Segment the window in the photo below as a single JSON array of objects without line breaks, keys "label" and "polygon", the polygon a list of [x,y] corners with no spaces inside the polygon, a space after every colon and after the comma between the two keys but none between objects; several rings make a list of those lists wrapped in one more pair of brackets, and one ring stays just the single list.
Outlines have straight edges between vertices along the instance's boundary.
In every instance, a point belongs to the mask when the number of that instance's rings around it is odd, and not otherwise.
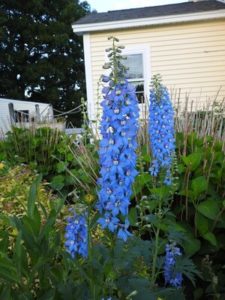
[{"label": "window", "polygon": [[[136,88],[136,94],[138,99],[140,111],[140,115],[145,114],[145,105],[141,105],[145,102],[145,98],[149,93],[149,87],[151,78],[150,71],[151,66],[150,65],[150,45],[146,44],[134,44],[125,46],[125,48],[122,52],[122,56],[127,57],[121,63],[128,68],[127,73],[127,78],[130,83]],[[109,60],[106,53],[105,58],[106,62]]]},{"label": "window", "polygon": [[27,122],[29,122],[29,110],[16,110],[14,111],[15,121],[16,123]]},{"label": "window", "polygon": [[149,91],[149,85],[151,76],[150,75],[150,46],[147,44],[140,44],[136,45],[134,44],[132,45],[126,46],[123,52],[123,54],[127,59],[124,60],[123,63],[128,69],[127,74],[128,81],[134,85],[136,89],[136,93],[138,100],[139,104],[141,104],[145,102],[145,96],[148,95]]},{"label": "window", "polygon": [[141,54],[130,54],[126,55],[126,59],[123,62],[128,69],[127,72],[127,77],[128,81],[132,83],[135,87],[136,89],[136,93],[138,100],[139,103],[143,103],[144,101],[144,77],[143,58],[143,54],[139,53]]}]

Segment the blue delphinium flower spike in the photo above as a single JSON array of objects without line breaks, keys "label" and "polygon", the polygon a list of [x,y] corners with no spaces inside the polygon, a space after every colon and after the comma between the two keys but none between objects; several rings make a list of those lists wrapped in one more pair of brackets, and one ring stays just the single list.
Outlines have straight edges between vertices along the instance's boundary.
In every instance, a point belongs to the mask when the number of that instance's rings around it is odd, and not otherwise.
[{"label": "blue delphinium flower spike", "polygon": [[152,164],[149,170],[152,176],[157,176],[161,170],[165,170],[165,175],[164,182],[167,186],[172,184],[171,175],[171,168],[173,160],[173,156],[175,149],[174,126],[174,113],[172,105],[168,91],[166,87],[162,85],[156,77],[153,80],[153,87],[150,92],[149,120],[149,128],[150,144],[152,152],[153,159]]},{"label": "blue delphinium flower spike", "polygon": [[88,253],[88,237],[87,222],[87,218],[86,214],[80,215],[74,212],[73,215],[67,218],[67,223],[65,237],[66,241],[65,242],[65,246],[67,250],[71,255],[74,259],[75,258],[77,254],[82,256],[83,257],[87,257]]},{"label": "blue delphinium flower spike", "polygon": [[164,267],[164,275],[165,283],[177,288],[181,287],[183,278],[182,279],[182,274],[179,272],[175,272],[175,268],[176,260],[177,257],[182,255],[182,254],[179,247],[178,247],[174,244],[167,244],[166,247],[166,253]]},{"label": "blue delphinium flower spike", "polygon": [[[129,235],[128,229],[129,223],[127,218],[130,201],[130,197],[132,193],[132,184],[137,174],[135,167],[136,163],[136,155],[135,151],[137,146],[136,138],[138,127],[138,104],[134,89],[125,79],[124,83],[118,83],[106,94],[102,103],[103,111],[101,126],[101,131],[102,139],[100,142],[100,148],[99,153],[101,166],[99,184],[100,188],[99,195],[99,199],[97,207],[102,215],[99,222],[103,228],[107,228],[112,232],[117,232],[119,238],[126,240]],[[121,215],[125,216],[125,225],[120,223],[118,216]]]},{"label": "blue delphinium flower spike", "polygon": [[[108,84],[103,89],[103,100],[101,104],[103,109],[100,130],[102,138],[100,142],[99,156],[100,166],[100,177],[98,182],[100,189],[98,195],[98,199],[97,208],[101,215],[98,223],[104,228],[108,228],[112,233],[117,233],[118,237],[126,241],[130,234],[128,230],[129,226],[128,215],[128,210],[130,202],[130,198],[132,193],[132,184],[137,174],[136,167],[136,152],[137,143],[136,139],[138,127],[138,122],[139,114],[138,103],[134,88],[126,81],[124,73],[125,69],[118,59],[118,55],[121,51],[115,46],[116,38],[113,43],[112,53],[109,54],[111,71],[110,80],[106,80],[103,75],[102,80]],[[120,216],[123,216],[124,224],[121,220]]]}]

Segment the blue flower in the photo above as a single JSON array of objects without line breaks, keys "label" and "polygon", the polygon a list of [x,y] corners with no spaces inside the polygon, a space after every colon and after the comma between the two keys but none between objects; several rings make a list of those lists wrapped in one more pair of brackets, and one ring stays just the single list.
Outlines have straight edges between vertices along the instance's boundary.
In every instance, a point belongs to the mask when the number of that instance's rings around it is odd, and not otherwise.
[{"label": "blue flower", "polygon": [[99,218],[98,222],[101,226],[104,229],[108,228],[111,232],[114,232],[117,228],[119,221],[119,219],[115,217],[114,217],[110,214],[108,213],[106,213],[102,216],[104,217]]},{"label": "blue flower", "polygon": [[174,126],[174,113],[172,105],[168,91],[165,86],[161,85],[154,86],[150,93],[149,120],[149,129],[150,143],[153,159],[152,164],[149,170],[152,176],[157,176],[161,170],[164,170],[166,173],[164,180],[165,185],[171,185],[172,181],[171,176],[171,168],[173,160],[173,156],[175,149]]},{"label": "blue flower", "polygon": [[76,214],[74,211],[73,215],[67,218],[67,223],[65,237],[66,241],[65,242],[65,246],[67,250],[71,255],[74,259],[75,258],[77,253],[83,257],[87,257],[88,253],[88,237],[87,222],[87,218],[86,214],[82,215]]},{"label": "blue flower", "polygon": [[[126,240],[130,234],[128,230],[129,224],[127,217],[130,203],[130,199],[132,192],[132,185],[137,174],[136,168],[136,153],[137,143],[136,138],[138,127],[138,119],[139,115],[138,104],[134,88],[125,80],[113,84],[111,79],[109,89],[103,89],[103,95],[104,99],[101,104],[103,109],[103,113],[100,128],[102,138],[100,142],[99,156],[100,168],[100,177],[98,181],[100,189],[98,194],[98,198],[97,208],[100,212],[101,216],[98,222],[103,228],[107,228],[112,232],[116,232],[119,238]],[[125,216],[125,225],[120,220],[120,215]]]},{"label": "blue flower", "polygon": [[177,288],[181,287],[183,278],[181,273],[179,272],[175,272],[176,259],[177,257],[182,255],[182,254],[179,247],[178,247],[174,244],[167,244],[166,247],[166,253],[164,267],[164,275],[165,283]]}]

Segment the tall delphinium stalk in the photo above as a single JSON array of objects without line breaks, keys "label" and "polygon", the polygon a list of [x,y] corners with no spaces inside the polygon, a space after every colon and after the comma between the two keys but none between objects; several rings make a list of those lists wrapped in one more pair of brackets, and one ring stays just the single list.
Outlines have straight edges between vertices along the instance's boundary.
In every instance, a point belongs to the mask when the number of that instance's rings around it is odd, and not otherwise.
[{"label": "tall delphinium stalk", "polygon": [[[101,215],[99,222],[102,228],[106,228],[113,232],[117,233],[118,237],[125,241],[130,234],[128,231],[129,224],[128,217],[128,209],[130,202],[130,197],[132,193],[132,184],[137,174],[136,167],[136,154],[135,152],[137,145],[136,139],[138,127],[138,119],[139,115],[138,108],[138,102],[136,96],[134,87],[131,86],[125,78],[126,70],[125,66],[121,62],[123,58],[121,54],[123,47],[115,45],[119,39],[112,37],[108,38],[112,41],[112,47],[106,50],[108,53],[109,62],[103,67],[111,71],[109,76],[103,76],[102,79],[105,84],[102,91],[104,100],[101,103],[103,111],[100,129],[102,138],[100,142],[100,148],[99,152],[100,160],[99,198],[97,207]],[[122,223],[121,219],[125,220]]]},{"label": "tall delphinium stalk", "polygon": [[161,79],[159,75],[154,75],[152,82],[152,88],[150,92],[149,120],[149,128],[150,144],[153,158],[151,167],[150,168],[150,172],[152,176],[157,176],[161,171],[165,172],[164,183],[167,185],[171,185],[172,182],[171,177],[171,171],[174,153],[175,149],[174,126],[174,114],[173,107],[171,102],[169,93],[166,87],[161,83]]}]

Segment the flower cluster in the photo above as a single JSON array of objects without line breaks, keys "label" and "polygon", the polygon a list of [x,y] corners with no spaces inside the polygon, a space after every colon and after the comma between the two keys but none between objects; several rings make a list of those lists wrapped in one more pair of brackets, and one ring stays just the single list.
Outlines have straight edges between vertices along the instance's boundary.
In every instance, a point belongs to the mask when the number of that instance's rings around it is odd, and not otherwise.
[{"label": "flower cluster", "polygon": [[78,254],[82,256],[83,257],[87,257],[88,253],[88,235],[87,222],[87,218],[86,214],[80,215],[74,212],[72,216],[68,217],[67,222],[65,238],[66,239],[65,244],[66,250],[70,253],[73,258]]},{"label": "flower cluster", "polygon": [[168,91],[164,86],[160,84],[155,87],[153,82],[153,88],[150,93],[149,122],[149,131],[150,141],[153,158],[152,165],[150,168],[150,172],[152,176],[157,176],[161,170],[165,170],[166,174],[163,182],[167,185],[171,185],[172,182],[171,177],[171,168],[175,149],[174,126],[174,113],[172,105]]},{"label": "flower cluster", "polygon": [[179,272],[175,272],[176,257],[179,256],[183,255],[182,254],[179,247],[178,247],[174,244],[167,244],[166,247],[166,252],[164,268],[164,273],[165,283],[177,288],[181,287],[182,281],[182,274]]},{"label": "flower cluster", "polygon": [[[99,184],[100,188],[99,195],[99,199],[97,207],[102,216],[99,220],[100,225],[104,228],[108,228],[112,232],[117,232],[119,238],[126,240],[130,234],[128,233],[129,222],[127,218],[130,201],[130,197],[132,193],[131,187],[137,173],[135,168],[136,164],[136,155],[135,151],[137,146],[136,138],[138,127],[138,117],[139,115],[137,99],[135,93],[135,89],[125,80],[117,83],[104,77],[104,81],[109,81],[108,86],[103,88],[104,101],[102,101],[103,113],[100,130],[101,129],[102,140],[100,142],[100,148],[99,152],[100,160],[100,175]],[[120,214],[125,217],[125,222],[121,224],[119,217]]]}]

